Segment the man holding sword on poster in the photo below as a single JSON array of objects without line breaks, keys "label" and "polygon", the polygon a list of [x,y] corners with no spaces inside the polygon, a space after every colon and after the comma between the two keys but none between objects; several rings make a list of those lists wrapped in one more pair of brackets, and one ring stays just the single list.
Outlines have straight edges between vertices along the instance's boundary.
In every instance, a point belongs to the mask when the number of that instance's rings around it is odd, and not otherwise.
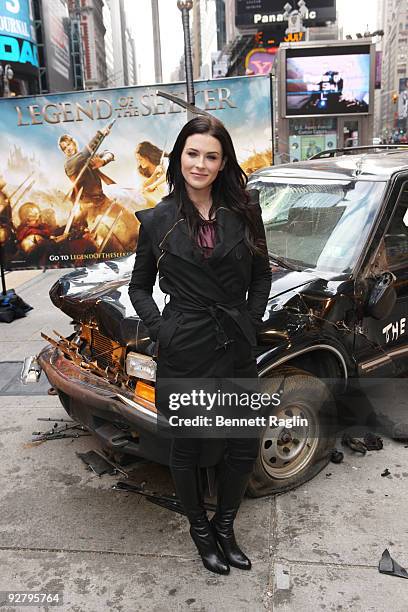
[{"label": "man holding sword on poster", "polygon": [[77,142],[70,134],[63,134],[58,141],[58,145],[67,158],[64,166],[67,177],[73,182],[73,186],[67,195],[74,203],[80,191],[82,192],[79,199],[81,212],[80,218],[92,223],[98,215],[104,212],[112,202],[103,192],[102,183],[111,185],[116,182],[102,172],[99,168],[115,160],[114,154],[108,151],[104,151],[97,155],[97,151],[105,137],[110,133],[113,123],[97,132],[90,142],[80,151]]},{"label": "man holding sword on poster", "polygon": [[79,150],[78,143],[70,134],[61,135],[58,141],[59,147],[66,157],[64,167],[66,176],[71,180],[72,184],[64,199],[72,201],[72,208],[60,237],[56,239],[60,246],[60,250],[68,254],[73,252],[102,253],[107,246],[111,252],[125,252],[134,247],[134,237],[138,224],[133,211],[128,209],[115,194],[113,199],[107,196],[103,190],[103,184],[110,186],[116,185],[115,181],[101,171],[101,168],[115,159],[114,154],[106,150],[99,152],[102,142],[110,133],[115,121],[111,121],[105,128],[100,129],[83,149]]}]

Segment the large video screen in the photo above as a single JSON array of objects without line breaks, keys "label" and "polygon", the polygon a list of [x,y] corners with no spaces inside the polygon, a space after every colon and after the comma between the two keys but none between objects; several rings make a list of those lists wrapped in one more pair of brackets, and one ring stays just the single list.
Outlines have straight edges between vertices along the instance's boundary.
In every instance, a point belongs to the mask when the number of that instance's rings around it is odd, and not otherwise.
[{"label": "large video screen", "polygon": [[329,49],[288,49],[286,56],[286,112],[287,116],[304,115],[335,115],[365,113],[369,113],[370,69],[370,46],[361,46],[357,48],[355,46]]}]

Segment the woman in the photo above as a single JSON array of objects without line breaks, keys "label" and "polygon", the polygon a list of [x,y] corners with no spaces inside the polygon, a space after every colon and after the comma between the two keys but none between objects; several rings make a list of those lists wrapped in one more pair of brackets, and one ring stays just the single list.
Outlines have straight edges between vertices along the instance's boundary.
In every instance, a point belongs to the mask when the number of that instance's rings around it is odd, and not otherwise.
[{"label": "woman", "polygon": [[[209,116],[199,116],[190,121],[181,129],[170,157],[167,178],[170,190],[168,196],[154,208],[135,213],[141,223],[135,264],[129,288],[131,301],[153,340],[158,340],[157,384],[158,411],[168,417],[169,411],[160,392],[160,380],[166,378],[258,378],[253,348],[256,344],[256,329],[262,321],[271,285],[271,275],[260,208],[253,191],[250,196],[245,190],[247,177],[238,164],[230,136],[221,122]],[[228,574],[230,565],[248,570],[252,564],[235,542],[233,523],[243,496],[258,453],[259,440],[234,438],[226,440],[226,453],[220,470],[216,513],[209,524],[198,489],[197,476],[201,445],[205,440],[174,437],[172,441],[170,467],[176,490],[190,523],[190,534],[198,549],[205,567],[215,573]],[[158,270],[161,290],[172,297],[161,315],[151,295]]]},{"label": "woman", "polygon": [[148,141],[143,141],[138,144],[135,150],[135,156],[137,163],[137,168],[140,175],[144,177],[143,184],[143,194],[149,205],[153,206],[157,204],[167,192],[165,189],[167,162],[168,155],[152,143]]}]

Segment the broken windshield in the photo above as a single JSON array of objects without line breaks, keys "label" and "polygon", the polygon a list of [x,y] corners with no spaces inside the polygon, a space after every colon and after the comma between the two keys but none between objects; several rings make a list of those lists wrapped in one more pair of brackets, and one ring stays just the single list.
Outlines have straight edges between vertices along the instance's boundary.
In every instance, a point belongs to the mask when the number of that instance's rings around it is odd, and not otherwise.
[{"label": "broken windshield", "polygon": [[312,269],[341,273],[351,272],[364,245],[377,213],[385,187],[385,182],[373,182],[358,180],[347,181],[327,180],[292,179],[272,177],[263,177],[251,183],[251,187],[259,190],[268,248],[271,256],[293,268]]}]

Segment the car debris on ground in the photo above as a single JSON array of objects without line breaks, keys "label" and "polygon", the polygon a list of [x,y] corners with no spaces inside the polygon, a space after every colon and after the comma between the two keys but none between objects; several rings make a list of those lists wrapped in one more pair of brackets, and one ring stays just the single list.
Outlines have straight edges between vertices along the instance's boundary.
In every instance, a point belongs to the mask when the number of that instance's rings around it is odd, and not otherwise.
[{"label": "car debris on ground", "polygon": [[337,464],[341,463],[344,459],[344,454],[336,449],[332,449],[330,457],[330,461],[333,463]]},{"label": "car debris on ground", "polygon": [[383,441],[381,437],[374,433],[370,432],[366,432],[362,440],[356,437],[353,437],[347,433],[344,433],[341,442],[343,446],[346,446],[355,452],[362,453],[360,454],[365,455],[367,451],[381,450],[383,447]]},{"label": "car debris on ground", "polygon": [[398,564],[390,555],[388,549],[384,549],[378,568],[380,573],[391,575],[398,577],[408,579],[408,574],[407,570]]},{"label": "car debris on ground", "polygon": [[342,438],[341,442],[343,446],[346,446],[355,452],[361,453],[361,454],[365,455],[367,451],[367,449],[362,441],[357,438],[353,437],[346,433],[345,433]]},{"label": "car debris on ground", "polygon": [[383,441],[380,436],[377,435],[371,432],[368,432],[364,435],[363,442],[366,447],[368,451],[379,450],[383,449]]},{"label": "car debris on ground", "polygon": [[[77,438],[91,435],[84,426],[77,422],[71,420],[44,418],[38,418],[39,421],[49,421],[54,423],[52,428],[44,432],[38,431],[32,432],[32,442],[41,442],[58,439],[67,438]],[[57,424],[61,422],[61,425]]]},{"label": "car debris on ground", "polygon": [[[111,487],[115,490],[135,493],[143,496],[150,502],[180,514],[185,515],[183,508],[179,500],[174,496],[163,495],[153,491],[145,490],[145,481],[138,485],[138,484],[120,481]],[[208,511],[215,512],[216,506],[208,502],[204,502],[204,508]]]},{"label": "car debris on ground", "polygon": [[125,471],[117,464],[111,460],[103,453],[95,449],[84,453],[76,452],[77,456],[87,465],[89,469],[99,476],[100,476],[106,473],[113,475],[117,473],[121,473],[127,479],[129,474]]}]

